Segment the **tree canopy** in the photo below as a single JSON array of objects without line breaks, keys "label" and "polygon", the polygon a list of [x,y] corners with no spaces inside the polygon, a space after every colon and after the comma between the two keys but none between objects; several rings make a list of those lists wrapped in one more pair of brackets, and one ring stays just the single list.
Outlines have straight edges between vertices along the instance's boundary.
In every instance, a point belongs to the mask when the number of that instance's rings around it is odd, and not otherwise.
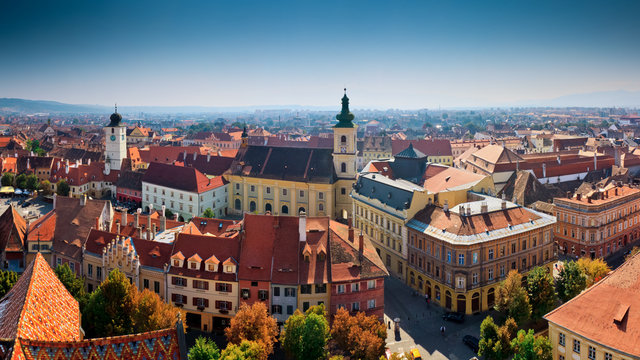
[{"label": "tree canopy", "polygon": [[273,351],[273,344],[277,341],[276,337],[278,332],[277,323],[276,319],[268,314],[266,307],[264,303],[258,302],[250,306],[246,304],[242,304],[235,316],[231,319],[230,324],[225,330],[225,334],[229,342],[238,345],[242,345],[242,340],[255,341],[261,348],[260,359],[265,360]]},{"label": "tree canopy", "polygon": [[319,359],[325,359],[327,354],[327,344],[329,339],[330,331],[329,325],[326,316],[326,312],[323,304],[309,308],[305,314],[297,310],[293,315],[289,317],[284,325],[285,329],[281,336],[281,342],[284,348],[292,358],[300,360],[308,359],[312,360]]},{"label": "tree canopy", "polygon": [[496,324],[491,316],[487,316],[480,325],[480,337],[478,355],[482,356],[487,360],[501,360],[508,359],[512,353],[510,341],[518,327],[512,318],[508,318],[504,325],[500,327]]},{"label": "tree canopy", "polygon": [[215,342],[208,338],[200,336],[196,340],[194,346],[189,349],[188,360],[218,360],[221,354]]},{"label": "tree canopy", "polygon": [[84,279],[77,277],[75,272],[72,271],[67,263],[62,264],[64,265],[57,265],[54,271],[58,278],[65,287],[69,293],[79,302],[81,311],[82,311],[83,307],[88,299],[88,296],[84,288]]},{"label": "tree canopy", "polygon": [[505,280],[501,282],[497,289],[496,296],[496,302],[495,309],[506,314],[514,319],[516,323],[521,324],[530,318],[531,314],[531,307],[526,289],[522,285],[522,275],[515,270],[511,270],[508,274]]},{"label": "tree canopy", "polygon": [[583,257],[577,260],[577,264],[586,278],[586,287],[589,287],[600,280],[609,273],[611,269],[604,260],[600,259],[592,259],[587,257]]},{"label": "tree canopy", "polygon": [[562,268],[556,281],[556,291],[559,299],[565,302],[573,298],[586,288],[587,280],[579,265],[573,261],[564,262]]},{"label": "tree canopy", "polygon": [[209,218],[213,218],[215,215],[212,209],[211,208],[207,208],[203,213],[203,217]]},{"label": "tree canopy", "polygon": [[14,285],[17,281],[18,280],[18,276],[16,272],[0,270],[0,298],[2,298]]},{"label": "tree canopy", "polygon": [[530,329],[527,333],[523,330],[520,330],[515,338],[512,340],[511,345],[514,353],[513,360],[552,360],[552,346],[548,338],[541,336],[534,337],[534,331]]},{"label": "tree canopy", "polygon": [[70,188],[68,184],[65,180],[62,179],[58,181],[56,188],[57,188],[56,193],[61,196],[68,196],[70,191]]},{"label": "tree canopy", "polygon": [[546,267],[535,267],[527,274],[527,291],[532,310],[532,318],[535,320],[541,319],[543,316],[554,308],[556,301],[556,297],[553,276],[551,272]]},{"label": "tree canopy", "polygon": [[332,326],[331,331],[332,340],[338,349],[353,358],[367,360],[376,360],[383,355],[385,350],[386,330],[386,326],[377,319],[374,315],[366,316],[362,311],[353,316],[344,308],[340,308],[335,315]]},{"label": "tree canopy", "polygon": [[254,341],[242,340],[240,344],[229,343],[225,349],[221,353],[220,360],[259,360],[263,359],[264,354],[264,350],[263,346],[258,343]]},{"label": "tree canopy", "polygon": [[1,180],[1,185],[4,186],[13,186],[14,182],[14,176],[12,173],[8,173],[8,172],[3,174]]}]

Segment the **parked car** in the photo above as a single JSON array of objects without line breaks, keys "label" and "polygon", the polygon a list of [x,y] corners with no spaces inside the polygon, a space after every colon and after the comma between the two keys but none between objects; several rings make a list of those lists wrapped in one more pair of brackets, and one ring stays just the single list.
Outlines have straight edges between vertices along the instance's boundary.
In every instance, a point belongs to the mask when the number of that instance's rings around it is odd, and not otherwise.
[{"label": "parked car", "polygon": [[22,208],[30,206],[32,204],[28,201],[24,201],[26,202],[22,203],[21,207],[24,207]]},{"label": "parked car", "polygon": [[477,353],[479,349],[479,339],[473,336],[469,335],[465,335],[462,340],[464,344],[470,348],[474,353]]},{"label": "parked car", "polygon": [[410,352],[412,359],[413,360],[422,360],[422,358],[417,348],[412,348]]},{"label": "parked car", "polygon": [[463,323],[464,321],[464,313],[456,312],[448,312],[450,313],[446,313],[442,316],[443,320],[447,321],[451,321],[459,323]]}]

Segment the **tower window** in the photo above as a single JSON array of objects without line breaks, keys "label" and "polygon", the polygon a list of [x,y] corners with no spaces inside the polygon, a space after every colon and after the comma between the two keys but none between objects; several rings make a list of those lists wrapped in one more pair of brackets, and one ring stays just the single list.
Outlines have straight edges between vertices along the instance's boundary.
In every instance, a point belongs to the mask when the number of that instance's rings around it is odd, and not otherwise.
[{"label": "tower window", "polygon": [[344,163],[341,163],[341,172],[345,173],[346,171],[347,173],[347,167],[346,163],[342,162]]},{"label": "tower window", "polygon": [[114,130],[116,129],[112,128],[111,130],[113,135],[114,131],[115,132]]},{"label": "tower window", "polygon": [[344,135],[342,135],[341,138],[341,144],[346,144],[347,140],[346,136]]}]

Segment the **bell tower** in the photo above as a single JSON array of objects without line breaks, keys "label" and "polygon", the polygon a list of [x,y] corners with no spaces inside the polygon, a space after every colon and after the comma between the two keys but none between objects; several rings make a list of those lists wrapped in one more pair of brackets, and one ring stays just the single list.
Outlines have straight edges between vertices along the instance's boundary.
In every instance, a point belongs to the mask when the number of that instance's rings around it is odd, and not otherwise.
[{"label": "bell tower", "polygon": [[105,162],[109,163],[110,170],[120,170],[123,159],[127,157],[126,134],[126,127],[121,124],[122,116],[117,111],[117,106],[116,104],[114,113],[110,117],[110,123],[104,128],[105,134]]},{"label": "bell tower", "polygon": [[341,112],[335,118],[339,121],[333,128],[334,135],[333,158],[334,168],[337,179],[335,184],[336,198],[336,218],[341,219],[345,219],[351,214],[352,210],[351,199],[349,195],[353,184],[357,175],[357,125],[353,124],[354,116],[349,109],[349,99],[346,94],[346,88],[344,88],[344,95],[341,100],[342,104]]}]

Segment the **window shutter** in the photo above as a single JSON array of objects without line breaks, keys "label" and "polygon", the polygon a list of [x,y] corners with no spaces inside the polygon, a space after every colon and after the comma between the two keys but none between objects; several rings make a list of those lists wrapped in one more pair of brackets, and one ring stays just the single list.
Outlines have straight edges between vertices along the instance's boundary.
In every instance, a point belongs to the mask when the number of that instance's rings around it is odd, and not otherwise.
[{"label": "window shutter", "polygon": [[209,290],[209,285],[208,281],[204,281],[204,288],[205,290]]},{"label": "window shutter", "polygon": [[227,292],[232,292],[232,284],[228,284],[227,287]]},{"label": "window shutter", "polygon": [[197,280],[193,280],[193,288],[197,288],[196,289],[200,287],[198,287],[198,283],[199,281]]},{"label": "window shutter", "polygon": [[181,295],[181,303],[183,304],[187,304],[187,298],[188,300],[187,296],[183,295]]},{"label": "window shutter", "polygon": [[193,305],[193,306],[197,306],[198,298],[194,297],[192,301]]},{"label": "window shutter", "polygon": [[208,299],[204,299],[204,306],[208,308],[209,306],[209,301]]},{"label": "window shutter", "polygon": [[172,301],[175,302],[176,302],[177,298],[177,294],[173,293],[172,296]]},{"label": "window shutter", "polygon": [[172,284],[175,285],[177,284],[177,279],[176,277],[172,277]]},{"label": "window shutter", "polygon": [[216,309],[220,309],[221,305],[221,301],[215,301],[215,307]]}]

